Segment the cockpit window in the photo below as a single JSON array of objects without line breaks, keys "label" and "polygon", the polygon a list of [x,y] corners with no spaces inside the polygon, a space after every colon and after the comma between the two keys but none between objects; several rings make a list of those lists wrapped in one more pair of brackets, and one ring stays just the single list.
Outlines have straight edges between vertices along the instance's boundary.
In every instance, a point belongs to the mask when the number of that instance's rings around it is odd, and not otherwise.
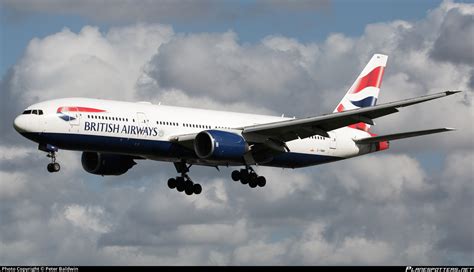
[{"label": "cockpit window", "polygon": [[43,115],[43,111],[42,110],[38,110],[34,109],[36,110],[26,110],[21,114],[32,114],[39,115]]}]

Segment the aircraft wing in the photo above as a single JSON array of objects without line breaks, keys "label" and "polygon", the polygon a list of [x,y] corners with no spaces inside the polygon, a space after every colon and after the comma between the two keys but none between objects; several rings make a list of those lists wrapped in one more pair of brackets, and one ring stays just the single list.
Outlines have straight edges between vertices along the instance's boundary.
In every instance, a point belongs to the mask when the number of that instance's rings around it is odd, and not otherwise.
[{"label": "aircraft wing", "polygon": [[451,131],[456,130],[452,128],[436,128],[438,129],[433,129],[416,131],[406,132],[393,134],[383,135],[353,140],[357,143],[360,144],[378,143],[378,142],[395,140],[425,135],[436,133]]},{"label": "aircraft wing", "polygon": [[369,124],[373,124],[373,119],[398,112],[398,108],[404,107],[447,96],[460,92],[461,91],[446,91],[444,92],[407,99],[378,105],[374,106],[327,114],[321,116],[296,119],[249,126],[242,128],[242,134],[247,140],[255,142],[264,142],[272,139],[281,145],[285,142],[301,138],[306,138],[315,135],[320,135],[325,137],[329,136],[327,132],[333,130],[343,127],[361,122]]},{"label": "aircraft wing", "polygon": [[176,135],[172,136],[168,139],[172,142],[178,143],[181,145],[190,149],[192,149],[194,148],[193,143],[194,145],[194,140],[196,136],[199,133],[190,133],[192,134],[188,134]]}]

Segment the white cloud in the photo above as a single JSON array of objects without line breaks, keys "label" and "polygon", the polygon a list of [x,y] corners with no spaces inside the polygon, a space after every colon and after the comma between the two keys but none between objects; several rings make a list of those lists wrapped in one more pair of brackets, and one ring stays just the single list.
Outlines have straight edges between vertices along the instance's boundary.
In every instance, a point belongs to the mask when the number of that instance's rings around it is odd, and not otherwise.
[{"label": "white cloud", "polygon": [[[313,182],[312,177],[294,170],[284,169],[267,169],[259,166],[256,170],[259,174],[265,176],[268,181],[266,185],[263,190],[254,190],[256,195],[258,195],[260,199],[270,202],[277,202],[285,198],[292,197],[301,193],[308,189],[311,185],[311,182]],[[315,198],[322,198],[320,192],[312,196]]]},{"label": "white cloud", "polygon": [[450,194],[457,195],[463,192],[467,193],[469,192],[474,193],[473,191],[472,184],[474,176],[474,154],[471,152],[459,152],[457,153],[451,154],[445,159],[449,163],[442,176],[443,180],[442,185],[446,192]]},{"label": "white cloud", "polygon": [[14,68],[15,73],[11,83],[11,91],[18,92],[25,105],[38,101],[61,97],[82,96],[115,99],[131,100],[134,96],[133,90],[145,64],[158,50],[160,44],[167,42],[174,33],[170,27],[159,25],[141,25],[137,25],[120,28],[112,28],[104,36],[97,27],[86,26],[77,34],[66,29],[42,39],[33,39],[28,46],[22,59]]},{"label": "white cloud", "polygon": [[331,242],[326,240],[323,233],[325,229],[324,225],[318,223],[310,225],[304,232],[300,241],[294,243],[292,250],[292,254],[300,256],[305,264],[330,265],[338,264],[341,265],[353,265],[364,264],[369,265],[382,264],[386,264],[391,261],[394,253],[392,247],[387,243],[383,241],[370,240],[364,237],[345,237],[342,242]]},{"label": "white cloud", "polygon": [[224,224],[194,224],[184,225],[178,226],[176,233],[176,238],[184,241],[188,243],[195,243],[218,244],[238,244],[246,240],[247,236],[246,230],[247,226],[245,221],[237,221],[234,225]]},{"label": "white cloud", "polygon": [[24,181],[25,177],[26,176],[19,173],[9,173],[0,171],[0,200],[3,200],[11,198],[19,197],[19,194],[24,191],[26,182]]},{"label": "white cloud", "polygon": [[266,243],[260,240],[255,241],[251,241],[247,244],[241,246],[235,249],[233,253],[233,262],[238,265],[266,265],[270,264],[279,265],[284,265],[284,257],[287,252],[287,243],[283,242]]},{"label": "white cloud", "polygon": [[409,192],[419,192],[429,189],[428,185],[425,181],[425,174],[417,161],[405,155],[368,155],[357,159],[348,161],[345,165],[351,171],[340,171],[339,167],[333,166],[330,176],[335,176],[349,194],[356,194],[368,200],[386,203],[388,201],[398,201],[402,194]]},{"label": "white cloud", "polygon": [[103,222],[104,210],[100,207],[85,207],[77,204],[75,205],[71,205],[65,208],[63,213],[64,217],[76,226],[84,229],[88,229],[92,230],[96,232],[106,232],[110,229],[107,224]]}]

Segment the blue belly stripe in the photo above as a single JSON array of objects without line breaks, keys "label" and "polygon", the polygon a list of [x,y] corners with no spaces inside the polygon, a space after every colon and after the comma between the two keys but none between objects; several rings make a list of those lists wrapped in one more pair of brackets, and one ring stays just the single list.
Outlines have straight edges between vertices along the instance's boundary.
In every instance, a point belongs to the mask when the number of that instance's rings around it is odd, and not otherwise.
[{"label": "blue belly stripe", "polygon": [[[22,133],[23,136],[35,142],[51,144],[61,149],[80,151],[88,151],[108,153],[119,153],[140,156],[144,156],[148,155],[169,158],[187,158],[198,159],[194,151],[177,144],[167,141],[128,138],[105,136],[76,134],[56,133]],[[326,163],[343,159],[339,157],[289,152],[277,155],[269,162],[260,165],[275,167],[290,168],[296,168]]]}]

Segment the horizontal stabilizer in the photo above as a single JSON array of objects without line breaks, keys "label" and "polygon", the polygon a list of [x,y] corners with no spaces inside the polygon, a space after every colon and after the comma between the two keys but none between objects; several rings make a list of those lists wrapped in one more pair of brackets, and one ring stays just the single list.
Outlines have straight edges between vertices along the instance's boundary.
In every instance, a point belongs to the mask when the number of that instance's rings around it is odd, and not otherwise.
[{"label": "horizontal stabilizer", "polygon": [[384,135],[353,140],[358,144],[362,144],[375,143],[384,141],[388,141],[406,138],[414,137],[419,136],[436,133],[451,131],[456,130],[452,128],[436,128],[438,129],[433,129],[416,131],[400,133]]}]

